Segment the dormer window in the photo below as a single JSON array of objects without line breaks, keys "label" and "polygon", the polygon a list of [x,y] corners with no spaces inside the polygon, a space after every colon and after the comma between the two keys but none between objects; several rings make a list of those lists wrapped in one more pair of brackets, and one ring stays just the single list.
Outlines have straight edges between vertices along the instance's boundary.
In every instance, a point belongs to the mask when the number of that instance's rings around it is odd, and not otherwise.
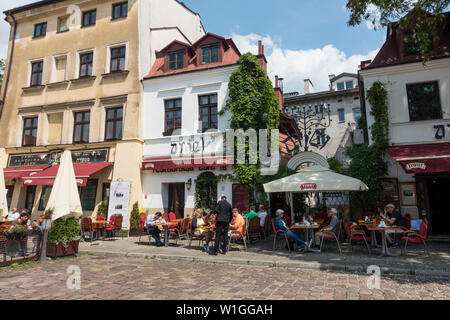
[{"label": "dormer window", "polygon": [[177,52],[173,52],[168,54],[168,70],[173,70],[180,69],[184,68],[184,60],[185,52],[183,51],[179,51]]},{"label": "dormer window", "polygon": [[219,44],[209,46],[205,46],[201,48],[202,57],[201,62],[203,64],[207,64],[219,62]]}]

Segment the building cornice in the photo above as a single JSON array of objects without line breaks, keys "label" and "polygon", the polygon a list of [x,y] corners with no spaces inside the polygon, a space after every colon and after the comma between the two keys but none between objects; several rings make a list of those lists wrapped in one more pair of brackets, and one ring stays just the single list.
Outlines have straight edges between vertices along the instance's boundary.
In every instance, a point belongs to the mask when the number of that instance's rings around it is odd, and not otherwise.
[{"label": "building cornice", "polygon": [[284,98],[284,102],[287,103],[294,103],[304,101],[311,101],[319,99],[345,96],[358,94],[359,96],[359,88],[355,88],[353,89],[337,91],[327,91],[316,93],[303,95],[293,96],[292,97],[286,96]]}]

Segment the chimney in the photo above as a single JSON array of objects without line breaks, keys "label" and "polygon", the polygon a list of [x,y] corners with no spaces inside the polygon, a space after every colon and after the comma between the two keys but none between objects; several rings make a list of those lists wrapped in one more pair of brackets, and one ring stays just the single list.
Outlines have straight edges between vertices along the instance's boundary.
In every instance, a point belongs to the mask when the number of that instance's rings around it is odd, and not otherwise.
[{"label": "chimney", "polygon": [[304,94],[309,94],[314,93],[314,88],[313,84],[310,79],[305,79],[304,82]]},{"label": "chimney", "polygon": [[267,74],[267,60],[265,56],[264,49],[264,45],[262,45],[262,41],[260,39],[258,42],[258,53],[257,58],[259,62],[260,65]]},{"label": "chimney", "polygon": [[283,90],[281,85],[280,87],[280,82],[283,80],[278,77],[279,76],[275,76],[275,87],[274,89],[278,99],[279,107],[280,110],[283,110]]},{"label": "chimney", "polygon": [[367,68],[372,62],[372,60],[364,60],[366,61],[361,61],[360,66],[360,68],[361,70]]},{"label": "chimney", "polygon": [[330,74],[329,77],[330,82],[331,80],[332,79],[335,77],[335,74]]}]

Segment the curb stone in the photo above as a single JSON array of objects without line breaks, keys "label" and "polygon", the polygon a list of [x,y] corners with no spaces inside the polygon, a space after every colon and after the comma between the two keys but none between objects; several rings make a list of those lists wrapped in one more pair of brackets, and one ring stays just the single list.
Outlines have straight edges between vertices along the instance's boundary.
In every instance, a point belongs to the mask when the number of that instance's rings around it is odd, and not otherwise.
[{"label": "curb stone", "polygon": [[[86,255],[109,257],[124,257],[167,260],[179,260],[183,261],[208,263],[230,265],[248,265],[278,268],[310,269],[326,271],[354,272],[365,274],[368,266],[364,265],[328,264],[305,262],[287,262],[260,260],[253,260],[235,259],[219,258],[213,259],[206,257],[202,257],[179,255],[156,254],[134,253],[121,252],[103,251],[88,250],[84,251],[80,251],[79,254]],[[424,270],[416,269],[394,268],[386,267],[381,267],[381,275],[411,275],[437,277],[450,277],[450,271],[442,270],[434,270],[426,269]]]}]

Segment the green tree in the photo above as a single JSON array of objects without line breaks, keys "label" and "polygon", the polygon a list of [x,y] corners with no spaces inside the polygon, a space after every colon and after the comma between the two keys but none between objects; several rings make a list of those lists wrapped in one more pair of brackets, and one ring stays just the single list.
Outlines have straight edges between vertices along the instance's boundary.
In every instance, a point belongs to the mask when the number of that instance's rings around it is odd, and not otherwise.
[{"label": "green tree", "polygon": [[[250,53],[246,53],[240,57],[238,62],[239,68],[231,74],[229,85],[229,98],[225,109],[232,111],[232,118],[230,127],[235,130],[241,129],[245,131],[252,129],[278,129],[280,116],[277,96],[276,95],[271,82],[268,78],[266,73],[261,67],[256,57]],[[233,168],[239,182],[248,185],[253,191],[259,172],[258,168],[259,160],[259,154],[257,157],[258,164],[254,165],[246,164],[236,164]],[[246,158],[248,161],[248,140],[246,143]]]},{"label": "green tree", "polygon": [[450,4],[450,0],[348,0],[346,6],[350,11],[349,26],[355,26],[361,24],[363,20],[371,22],[375,29],[385,27],[394,22],[398,21],[399,26],[402,30],[412,32],[405,38],[408,43],[414,43],[425,62],[429,60],[433,50],[431,45],[433,40],[437,40],[439,36],[435,31],[444,18],[444,12]]}]

